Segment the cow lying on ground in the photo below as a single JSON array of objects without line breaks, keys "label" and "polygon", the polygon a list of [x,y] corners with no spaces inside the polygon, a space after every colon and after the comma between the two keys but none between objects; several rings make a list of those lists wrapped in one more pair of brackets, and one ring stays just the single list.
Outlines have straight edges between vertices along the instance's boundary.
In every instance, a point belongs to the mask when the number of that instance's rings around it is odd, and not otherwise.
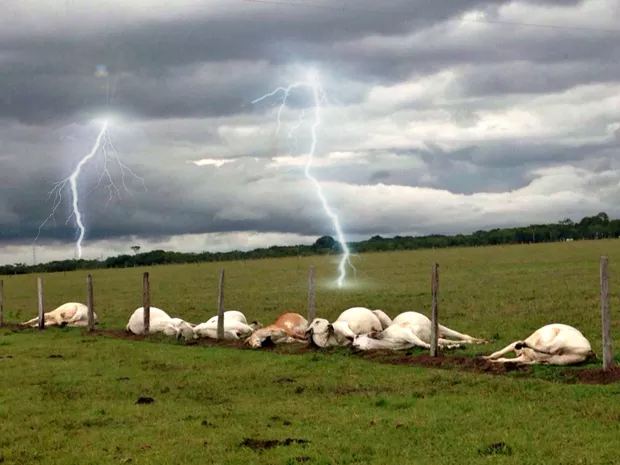
[{"label": "cow lying on ground", "polygon": [[[149,334],[162,333],[168,336],[175,336],[178,340],[181,336],[185,339],[196,339],[194,332],[193,325],[179,318],[172,318],[164,311],[155,307],[150,307]],[[137,335],[144,334],[144,308],[140,307],[132,314],[126,327],[126,331]]]},{"label": "cow lying on ground", "polygon": [[[224,317],[224,340],[237,340],[249,336],[254,332],[254,327],[236,319],[227,319],[225,314]],[[198,324],[193,328],[197,338],[208,338],[217,339],[217,317],[206,322]]]},{"label": "cow lying on ground", "polygon": [[[581,332],[575,328],[564,324],[557,323],[543,326],[523,341],[516,341],[510,344],[503,349],[483,358],[491,362],[500,363],[515,363],[525,365],[541,364],[562,366],[581,363],[596,356],[592,350],[589,342]],[[517,354],[515,358],[506,358],[501,356],[513,351]]]},{"label": "cow lying on ground", "polygon": [[382,310],[376,309],[377,310],[372,310],[372,311],[378,318],[384,330],[389,327],[392,323],[392,321],[390,317],[384,312]]},{"label": "cow lying on ground", "polygon": [[[247,325],[247,320],[245,316],[242,312],[235,310],[224,311],[224,321],[237,321],[243,323]],[[210,325],[214,324],[217,325],[218,317],[217,315],[207,320],[206,324]],[[249,325],[256,329],[263,326],[257,321],[254,321]]]},{"label": "cow lying on ground", "polygon": [[[71,302],[63,304],[51,312],[44,313],[44,318],[45,326],[77,326],[82,327],[88,325],[88,308],[86,305],[79,303]],[[20,324],[26,326],[34,327],[38,326],[38,317],[37,317]],[[93,313],[95,324],[98,324],[98,319],[95,313]]]},{"label": "cow lying on ground", "polygon": [[[431,320],[426,316],[418,312],[408,311],[400,314],[394,319],[392,324],[406,323],[419,338],[426,343],[430,343],[431,329]],[[438,323],[438,345],[445,345],[454,344],[457,342],[464,344],[474,343],[479,344],[487,343],[488,341],[484,339],[475,338],[466,334],[460,333]]]},{"label": "cow lying on ground", "polygon": [[357,334],[362,334],[382,331],[382,325],[377,315],[367,308],[359,307],[353,307],[342,312],[336,321],[332,323],[325,319],[321,318],[315,318],[309,326],[305,333],[306,338],[310,343],[320,347],[342,346],[351,344]]},{"label": "cow lying on ground", "polygon": [[[398,315],[387,329],[380,332],[373,332],[357,336],[352,343],[352,347],[359,350],[387,349],[394,350],[403,350],[415,347],[430,349],[431,321],[428,317],[417,312],[405,312]],[[460,333],[442,325],[438,325],[438,346],[444,349],[457,348],[466,343],[486,343],[486,340],[474,338],[468,335]],[[450,337],[457,340],[446,339]]]},{"label": "cow lying on ground", "polygon": [[[415,347],[420,347],[430,349],[430,344],[420,339],[408,323],[394,323],[384,330],[379,332],[373,332],[356,336],[351,345],[352,348],[359,350],[374,350],[378,349],[397,350],[403,350]],[[461,343],[450,343],[438,344],[445,349],[459,348]]]},{"label": "cow lying on ground", "polygon": [[286,313],[279,316],[272,325],[255,330],[249,338],[244,342],[253,348],[260,348],[266,343],[280,344],[285,343],[306,342],[305,332],[308,327],[308,321],[302,315],[295,313]]}]

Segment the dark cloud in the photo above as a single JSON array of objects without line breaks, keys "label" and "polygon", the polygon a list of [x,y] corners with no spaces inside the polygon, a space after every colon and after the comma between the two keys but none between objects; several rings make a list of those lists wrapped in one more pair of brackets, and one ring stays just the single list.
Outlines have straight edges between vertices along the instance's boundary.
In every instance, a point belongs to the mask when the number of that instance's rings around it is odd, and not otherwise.
[{"label": "dark cloud", "polygon": [[[347,199],[338,185],[360,186],[376,184],[444,189],[458,195],[509,192],[529,186],[533,170],[568,164],[597,172],[618,169],[617,152],[620,128],[607,128],[609,141],[594,141],[605,136],[606,126],[620,118],[612,103],[605,111],[593,109],[575,129],[559,131],[561,117],[582,111],[577,96],[570,109],[554,108],[561,116],[539,122],[549,132],[485,136],[479,128],[488,113],[498,108],[527,107],[536,94],[563,92],[580,85],[618,83],[619,33],[502,24],[498,7],[510,4],[508,0],[470,1],[393,1],[388,4],[366,1],[283,5],[227,2],[156,20],[133,16],[112,21],[110,12],[88,14],[80,23],[56,17],[29,15],[20,29],[0,18],[3,50],[0,54],[0,243],[30,243],[51,211],[53,198],[44,202],[56,182],[66,178],[91,147],[101,126],[90,122],[110,109],[124,119],[112,137],[124,163],[145,180],[148,191],[132,175],[124,178],[133,197],[107,204],[111,192],[103,186],[81,200],[88,241],[134,236],[153,240],[181,234],[253,230],[263,232],[323,235],[332,229],[300,165],[286,167],[269,157],[307,156],[308,124],[299,136],[296,152],[286,135],[292,123],[289,118],[277,141],[274,137],[277,97],[251,106],[254,99],[296,78],[307,63],[318,68],[329,98],[348,106],[346,117],[326,119],[317,155],[340,151],[353,153],[355,158],[330,158],[311,170],[326,185],[326,195],[345,211],[361,199]],[[400,201],[397,195],[376,207],[370,198],[360,215],[369,221],[350,221],[348,233],[366,235],[405,232],[458,232],[459,201],[465,213],[485,210],[458,197],[448,209],[451,223],[433,219],[431,213],[395,221],[392,207]],[[438,92],[427,90],[392,105],[367,98],[373,86],[388,86],[447,69],[457,70],[454,82]],[[77,236],[65,190],[63,203],[41,232],[40,242],[56,239],[69,243]],[[489,24],[469,24],[470,30],[441,24],[475,8],[486,13]],[[413,126],[434,125],[440,111],[462,131],[449,127],[434,140],[427,132],[409,132]],[[87,166],[79,180],[81,193],[96,185],[103,166],[100,156]],[[241,159],[218,168],[187,163],[199,159]],[[289,109],[298,110],[310,104],[308,92],[291,95]],[[553,5],[570,9],[582,1],[528,1],[530,5]],[[596,189],[611,188],[598,177],[585,186],[596,196]],[[579,204],[572,213],[559,203],[560,216],[586,211],[590,203]],[[496,219],[477,217],[487,225],[508,221],[499,214]],[[107,66],[108,77],[95,76],[99,63]],[[123,175],[113,164],[109,166],[117,184]],[[584,105],[596,98],[583,94]]]}]

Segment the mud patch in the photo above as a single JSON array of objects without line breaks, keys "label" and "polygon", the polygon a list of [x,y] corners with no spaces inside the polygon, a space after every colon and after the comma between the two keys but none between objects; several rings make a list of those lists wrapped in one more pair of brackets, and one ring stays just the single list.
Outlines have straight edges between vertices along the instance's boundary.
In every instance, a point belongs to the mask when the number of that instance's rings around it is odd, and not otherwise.
[{"label": "mud patch", "polygon": [[47,357],[49,358],[64,358],[64,356],[59,354],[52,354]]},{"label": "mud patch", "polygon": [[[512,372],[512,376],[531,378],[570,384],[608,384],[620,381],[620,365],[608,371],[592,367],[542,367],[520,366],[511,363],[499,364],[489,362],[480,357],[449,355],[442,355],[435,357],[425,354],[416,355],[378,350],[365,352],[351,352],[351,354],[372,362],[396,365],[402,365],[497,375],[505,375]],[[294,355],[315,354],[317,361],[323,360],[333,353],[344,353],[341,347],[322,349],[311,347],[305,344],[282,344],[271,347],[267,347],[259,350],[286,355]],[[154,343],[170,339],[159,335],[135,335],[122,330],[107,330],[97,329],[90,334],[85,327],[81,334],[90,336],[109,337],[117,339],[146,341]],[[246,350],[255,350],[244,344],[243,340],[236,341],[209,339],[199,339],[199,340],[180,342],[184,345],[202,347],[222,347]],[[38,329],[26,328],[12,324],[3,326],[14,332],[19,332],[27,330],[38,331]],[[303,391],[303,387],[298,387],[295,391],[298,395]],[[172,338],[173,343],[178,342]]]},{"label": "mud patch", "polygon": [[478,449],[478,454],[481,456],[488,456],[499,455],[512,456],[513,452],[512,448],[507,444],[503,442],[499,442],[490,445],[484,448]]},{"label": "mud patch", "polygon": [[535,367],[537,372],[534,371],[532,366],[520,366],[514,363],[500,364],[489,362],[481,357],[449,356],[441,355],[437,357],[432,357],[428,354],[410,355],[394,353],[390,351],[378,350],[358,353],[356,355],[365,360],[386,364],[414,366],[424,368],[444,369],[496,375],[504,375],[511,372],[516,373],[521,377],[528,377],[571,384],[579,383],[586,384],[607,384],[620,381],[620,367],[615,367],[608,371],[598,368],[556,367],[544,367],[544,377],[540,366]]},{"label": "mud patch", "polygon": [[244,441],[239,444],[239,447],[247,447],[255,451],[259,451],[259,452],[264,450],[282,446],[289,446],[294,444],[298,444],[305,445],[310,443],[310,441],[302,439],[298,439],[288,438],[282,441],[278,440],[262,440],[250,438],[245,438]]},{"label": "mud patch", "polygon": [[138,404],[151,404],[155,402],[155,401],[153,398],[149,397],[139,397],[135,403]]}]

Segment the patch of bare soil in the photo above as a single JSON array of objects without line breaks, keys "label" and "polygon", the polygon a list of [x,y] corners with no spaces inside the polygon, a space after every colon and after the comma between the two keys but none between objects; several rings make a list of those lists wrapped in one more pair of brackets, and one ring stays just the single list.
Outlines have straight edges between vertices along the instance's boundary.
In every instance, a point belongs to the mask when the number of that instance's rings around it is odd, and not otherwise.
[{"label": "patch of bare soil", "polygon": [[[510,372],[518,372],[520,377],[532,377],[572,384],[608,384],[620,381],[620,365],[606,372],[603,368],[583,367],[568,367],[564,368],[554,367],[548,375],[542,376],[535,374],[532,367],[518,365],[513,363],[499,364],[489,362],[480,357],[471,357],[442,354],[436,357],[425,354],[412,355],[381,350],[362,352],[355,352],[356,356],[372,362],[396,365],[419,366],[417,367],[444,369],[496,375],[504,375]],[[320,352],[326,354],[336,351],[341,348],[320,349],[302,344],[283,344],[279,345],[269,345],[258,350],[277,353],[284,355],[299,355]],[[186,346],[209,347],[223,347],[247,350],[255,350],[244,344],[243,340],[231,341],[227,340],[221,341],[213,339],[201,339],[185,342]],[[127,340],[149,340],[152,336],[135,335],[124,330],[105,330],[97,329],[90,334],[85,327],[81,334],[88,335],[101,336]],[[10,328],[14,333],[32,329],[13,324],[4,324],[2,328]]]},{"label": "patch of bare soil", "polygon": [[288,438],[282,441],[278,440],[263,440],[250,438],[246,438],[245,440],[238,445],[241,447],[247,447],[252,449],[256,451],[260,451],[280,446],[288,446],[294,444],[300,444],[304,445],[309,443],[310,441],[302,439],[298,439]]},{"label": "patch of bare soil", "polygon": [[[448,356],[442,355],[435,357],[426,354],[414,355],[399,354],[388,351],[369,351],[357,354],[363,359],[375,362],[397,365],[403,365],[443,369],[455,369],[468,372],[500,375],[516,371],[523,376],[535,377],[531,366],[522,366],[512,363],[501,364],[489,362],[480,357]],[[578,383],[583,384],[608,384],[620,381],[620,367],[615,367],[608,371],[598,368],[584,368],[568,367],[564,368],[554,367],[551,376],[544,379],[572,384]]]}]

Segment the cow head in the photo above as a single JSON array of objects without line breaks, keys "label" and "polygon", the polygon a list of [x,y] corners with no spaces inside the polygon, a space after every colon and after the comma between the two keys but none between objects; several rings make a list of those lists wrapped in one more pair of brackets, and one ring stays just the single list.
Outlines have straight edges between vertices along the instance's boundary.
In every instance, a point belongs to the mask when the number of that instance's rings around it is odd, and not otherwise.
[{"label": "cow head", "polygon": [[177,333],[176,336],[177,340],[182,337],[186,340],[198,339],[198,337],[194,330],[193,326],[188,323],[184,321],[176,325],[176,329]]},{"label": "cow head", "polygon": [[249,326],[251,327],[253,331],[263,328],[263,324],[258,321],[253,321]]},{"label": "cow head", "polygon": [[353,340],[350,346],[354,351],[362,351],[369,350],[372,338],[371,336],[372,332],[368,334],[361,334],[356,336]]},{"label": "cow head", "polygon": [[334,333],[334,329],[332,324],[330,324],[328,320],[321,318],[315,318],[308,327],[304,335],[311,345],[322,347],[326,347],[330,338]]}]

